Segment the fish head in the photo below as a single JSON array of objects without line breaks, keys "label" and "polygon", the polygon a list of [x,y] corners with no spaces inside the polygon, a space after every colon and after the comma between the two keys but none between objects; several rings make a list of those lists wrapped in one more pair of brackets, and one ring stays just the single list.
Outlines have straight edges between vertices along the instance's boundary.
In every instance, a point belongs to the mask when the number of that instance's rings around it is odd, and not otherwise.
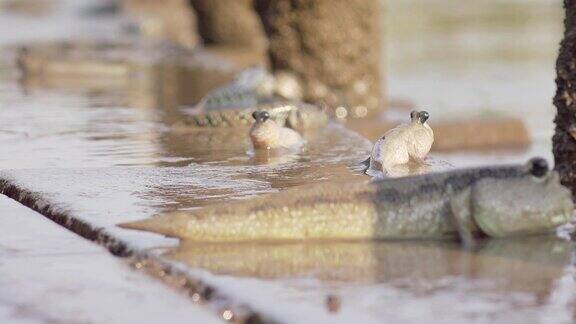
[{"label": "fish head", "polygon": [[430,117],[428,112],[423,110],[421,111],[412,110],[410,114],[410,118],[411,122],[417,122],[421,124],[424,124],[429,118]]},{"label": "fish head", "polygon": [[251,115],[255,120],[251,128],[249,133],[252,143],[255,148],[268,148],[272,146],[279,141],[280,131],[280,127],[271,117],[269,111],[259,110],[261,111],[256,111]]},{"label": "fish head", "polygon": [[551,232],[559,226],[564,225],[572,219],[574,207],[570,190],[562,185],[558,173],[548,167],[548,163],[543,158],[534,158],[519,168],[519,175],[495,178],[490,177],[482,179],[475,184],[472,189],[471,201],[474,220],[481,230],[486,234],[493,237],[501,237],[514,235],[537,234]]}]

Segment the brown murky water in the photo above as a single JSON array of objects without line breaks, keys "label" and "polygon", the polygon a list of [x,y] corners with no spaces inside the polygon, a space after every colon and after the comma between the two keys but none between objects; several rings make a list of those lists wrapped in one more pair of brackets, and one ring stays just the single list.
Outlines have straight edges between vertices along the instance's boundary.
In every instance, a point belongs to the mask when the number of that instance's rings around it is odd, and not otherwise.
[{"label": "brown murky water", "polygon": [[[16,16],[0,13],[9,28],[39,26],[38,19],[48,25],[36,34],[26,32],[17,40],[11,32],[0,31],[0,64],[0,174],[43,195],[80,218],[105,229],[136,247],[145,248],[175,261],[195,275],[236,299],[274,318],[292,322],[419,322],[432,320],[446,322],[573,322],[574,290],[573,243],[553,237],[487,242],[475,251],[465,251],[450,242],[355,242],[268,244],[203,245],[167,239],[155,234],[121,230],[116,224],[174,210],[185,210],[330,179],[365,179],[356,164],[367,156],[372,144],[338,124],[304,134],[308,143],[304,151],[279,157],[257,154],[251,150],[245,129],[231,131],[221,130],[183,131],[167,127],[181,106],[192,103],[202,88],[229,78],[228,71],[206,53],[190,60],[199,60],[192,70],[177,64],[152,68],[147,64],[137,65],[136,72],[103,80],[79,77],[58,79],[22,75],[7,44],[65,38],[97,39],[120,33],[123,20],[115,18],[84,19],[76,31],[65,27],[78,19],[76,8],[91,1],[68,2],[57,18]],[[543,40],[552,47],[560,36],[559,1],[504,2],[495,0],[469,7],[441,0],[431,3],[402,1],[388,5],[397,14],[391,21],[407,21],[391,29],[389,91],[390,96],[408,99],[429,109],[433,118],[448,119],[452,116],[506,114],[525,117],[536,144],[527,152],[475,152],[446,154],[439,157],[457,166],[523,161],[534,154],[550,157],[554,51],[534,41]],[[329,294],[340,297],[340,311],[329,314],[324,303]],[[444,13],[450,9],[462,14],[466,19]]]}]

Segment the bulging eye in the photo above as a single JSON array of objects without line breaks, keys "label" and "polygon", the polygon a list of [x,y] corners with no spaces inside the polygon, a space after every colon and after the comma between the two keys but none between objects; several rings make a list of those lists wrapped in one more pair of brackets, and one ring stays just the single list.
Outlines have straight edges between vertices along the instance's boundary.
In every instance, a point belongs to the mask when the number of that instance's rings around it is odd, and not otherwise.
[{"label": "bulging eye", "polygon": [[261,117],[263,121],[265,121],[269,119],[270,117],[269,113],[267,111],[263,111],[262,113],[261,111]]},{"label": "bulging eye", "polygon": [[539,178],[542,177],[547,174],[549,170],[549,166],[547,161],[545,159],[537,157],[530,160],[530,170],[529,170],[532,175]]},{"label": "bulging eye", "polygon": [[255,111],[252,113],[252,117],[256,120],[258,119],[259,111]]},{"label": "bulging eye", "polygon": [[422,123],[426,122],[429,118],[429,113],[426,111],[420,111],[419,116],[420,119]]},{"label": "bulging eye", "polygon": [[418,113],[417,111],[411,111],[410,114],[410,118],[412,119],[416,118],[416,117]]}]

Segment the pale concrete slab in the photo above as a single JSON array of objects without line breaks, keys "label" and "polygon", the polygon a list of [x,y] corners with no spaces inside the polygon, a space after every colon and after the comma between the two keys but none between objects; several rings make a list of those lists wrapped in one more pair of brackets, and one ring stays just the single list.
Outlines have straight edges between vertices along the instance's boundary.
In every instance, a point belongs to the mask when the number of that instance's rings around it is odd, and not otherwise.
[{"label": "pale concrete slab", "polygon": [[134,271],[122,260],[111,255],[103,248],[86,240],[50,221],[41,215],[4,196],[0,196],[0,226],[3,230],[0,239],[0,323],[44,323],[48,322],[101,323],[157,323],[161,322],[180,323],[219,323],[219,319],[207,309],[193,303],[168,287],[144,274]]}]

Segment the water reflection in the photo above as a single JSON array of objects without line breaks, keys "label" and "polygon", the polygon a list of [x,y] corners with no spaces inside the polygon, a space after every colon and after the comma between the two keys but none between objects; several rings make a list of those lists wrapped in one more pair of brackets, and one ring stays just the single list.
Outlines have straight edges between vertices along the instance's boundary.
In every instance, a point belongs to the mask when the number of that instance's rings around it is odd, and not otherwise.
[{"label": "water reflection", "polygon": [[255,150],[253,149],[248,152],[251,162],[256,165],[279,165],[288,163],[292,163],[298,160],[299,156],[300,156],[299,152],[282,151],[262,150]]},{"label": "water reflection", "polygon": [[448,162],[438,158],[435,156],[428,156],[423,163],[410,162],[406,164],[395,165],[382,169],[382,165],[377,162],[372,164],[372,167],[367,167],[365,173],[370,176],[376,178],[393,178],[417,175],[435,172],[441,172],[448,171],[455,168],[455,166]]},{"label": "water reflection", "polygon": [[48,89],[80,94],[90,97],[108,97],[110,105],[144,108],[162,108],[166,110],[196,103],[205,93],[231,80],[243,67],[205,50],[188,51],[167,46],[150,46],[133,42],[101,42],[78,41],[68,42],[40,43],[19,48],[17,56],[18,66],[22,73],[21,86],[29,92]]},{"label": "water reflection", "polygon": [[457,244],[449,242],[332,242],[280,243],[204,244],[183,241],[177,249],[165,252],[165,257],[182,262],[191,267],[206,269],[215,274],[239,277],[253,277],[265,279],[318,279],[322,281],[361,284],[385,283],[418,294],[424,294],[458,285],[462,281],[482,283],[477,293],[509,294],[514,292],[531,294],[540,304],[548,299],[558,279],[564,275],[566,267],[571,264],[573,243],[552,237],[530,237],[521,239],[487,240],[474,252],[462,250]]},{"label": "water reflection", "polygon": [[[17,168],[44,165],[76,167],[121,165],[126,166],[144,165],[185,167],[193,163],[214,163],[222,165],[246,166],[257,165],[266,166],[264,173],[270,175],[274,166],[283,170],[294,169],[311,169],[338,164],[342,166],[351,164],[359,157],[366,155],[369,145],[366,140],[338,126],[332,126],[327,130],[312,131],[305,135],[309,144],[302,153],[282,155],[252,154],[247,129],[207,129],[183,130],[170,127],[183,117],[181,107],[193,104],[209,90],[229,80],[240,67],[208,53],[200,51],[180,51],[173,48],[150,48],[133,43],[80,41],[72,42],[39,43],[28,47],[5,49],[1,56],[12,62],[2,65],[2,70],[18,71],[20,78],[20,87],[26,91],[21,93],[13,79],[0,84],[0,97],[9,111],[8,117],[0,122],[0,126],[6,134],[14,134],[23,146],[6,148],[4,166]],[[298,172],[288,181],[297,183]],[[29,156],[29,152],[38,152],[38,157]],[[244,170],[238,167],[235,172],[240,175]],[[130,107],[155,109],[130,109]],[[310,166],[299,165],[310,162]]]}]

